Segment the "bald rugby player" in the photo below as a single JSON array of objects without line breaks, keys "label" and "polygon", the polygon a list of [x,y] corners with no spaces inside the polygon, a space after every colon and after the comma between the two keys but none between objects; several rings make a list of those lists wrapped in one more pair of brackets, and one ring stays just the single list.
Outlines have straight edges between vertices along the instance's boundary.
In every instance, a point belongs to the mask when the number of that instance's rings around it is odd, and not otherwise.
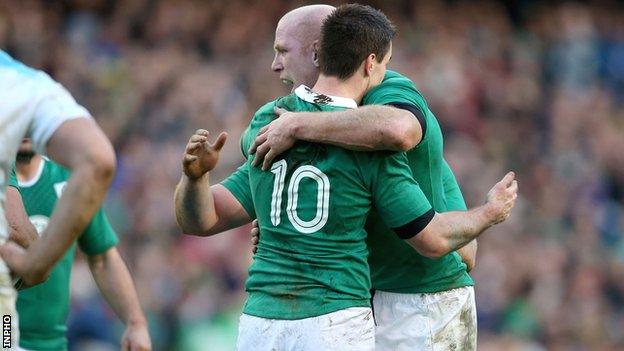
[{"label": "bald rugby player", "polygon": [[[314,332],[304,333],[300,330],[314,330],[313,325],[323,325],[323,321],[340,319],[346,322],[329,329],[346,328],[346,334],[369,335],[367,326],[358,321],[367,311],[355,312],[352,308],[366,307],[367,290],[351,290],[353,286],[365,287],[369,278],[361,272],[369,266],[360,261],[368,254],[360,248],[365,217],[372,199],[383,212],[383,221],[418,251],[441,255],[464,245],[492,224],[491,212],[482,207],[467,212],[435,213],[413,179],[406,163],[401,167],[401,154],[385,158],[390,153],[370,153],[370,163],[358,161],[351,170],[349,151],[343,148],[305,142],[286,154],[268,170],[250,168],[255,157],[250,156],[246,164],[221,184],[210,186],[209,173],[217,164],[219,151],[225,141],[225,134],[220,135],[215,143],[209,143],[206,131],[199,130],[189,141],[184,158],[184,174],[176,190],[175,204],[178,222],[185,232],[208,236],[245,223],[256,217],[265,233],[246,285],[250,295],[241,320],[239,346],[248,344],[254,329],[264,330],[268,344],[271,340],[289,343],[288,338],[273,340],[270,335],[290,335],[301,342],[318,339]],[[259,110],[243,138],[243,150],[247,150],[256,134],[275,118],[273,106],[281,106],[293,110],[311,111],[342,110],[355,108],[366,92],[380,83],[391,52],[376,51],[392,46],[362,42],[362,38],[374,38],[373,34],[360,33],[354,28],[365,28],[366,24],[360,23],[362,16],[343,17],[348,11],[342,6],[339,13],[332,17],[331,24],[340,16],[340,25],[324,29],[320,59],[322,72],[325,61],[325,77],[312,88],[299,86],[292,95],[268,104]],[[505,195],[490,197],[512,206],[517,186],[510,173],[489,194]],[[334,268],[347,264],[356,274],[339,275]],[[349,47],[355,54],[353,59],[345,57],[342,47]],[[398,177],[412,185],[406,187],[399,181],[394,189],[390,185]],[[361,49],[374,51],[365,62],[358,61],[365,56]],[[390,159],[397,161],[382,167],[375,162]],[[352,27],[357,33],[344,33],[337,29]],[[317,181],[318,186],[301,181],[308,177]],[[358,254],[352,257],[336,256],[336,252]],[[369,176],[380,181],[365,185]],[[494,202],[487,204],[486,208],[500,208]],[[357,167],[367,165],[373,167],[358,171]],[[376,196],[366,193],[371,185]],[[269,344],[280,349],[284,344]],[[310,262],[298,269],[298,263]],[[304,274],[311,268],[317,273]],[[369,154],[360,152],[356,158]]]},{"label": "bald rugby player", "polygon": [[[443,156],[443,139],[439,124],[422,95],[408,78],[389,70],[381,84],[367,93],[362,100],[362,107],[350,110],[315,113],[294,113],[276,110],[281,116],[260,132],[250,150],[256,153],[255,164],[267,168],[277,156],[292,147],[297,140],[330,144],[354,150],[382,150],[405,151],[414,177],[436,212],[467,210],[458,183]],[[377,327],[377,348],[381,350],[394,350],[402,347],[422,349],[435,343],[442,348],[455,344],[462,349],[471,350],[476,348],[477,323],[473,281],[468,273],[474,266],[477,246],[476,240],[457,251],[443,255],[439,252],[415,252],[398,238],[387,239],[390,230],[375,211],[369,217],[367,226],[372,284],[375,291],[373,302]],[[313,5],[298,8],[284,15],[277,25],[274,44],[275,56],[271,67],[286,85],[296,87],[302,84],[312,86],[318,78],[318,48],[321,23],[335,8],[327,5]]]}]

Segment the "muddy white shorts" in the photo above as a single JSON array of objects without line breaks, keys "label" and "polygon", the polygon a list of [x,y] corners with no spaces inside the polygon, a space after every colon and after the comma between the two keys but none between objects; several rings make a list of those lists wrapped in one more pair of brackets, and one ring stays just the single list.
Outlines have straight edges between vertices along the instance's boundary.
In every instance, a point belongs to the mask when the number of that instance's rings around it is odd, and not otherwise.
[{"label": "muddy white shorts", "polygon": [[402,351],[406,350],[433,351],[446,351],[451,350],[471,351],[476,350],[477,328],[476,309],[474,288],[470,286],[437,293],[415,294],[402,294],[376,291],[373,299],[376,327],[376,351]]},{"label": "muddy white shorts", "polygon": [[374,323],[371,309],[363,307],[352,307],[316,317],[294,320],[287,320],[267,319],[243,314],[240,318],[237,351],[327,351],[331,350],[342,351],[373,351],[375,347]]}]

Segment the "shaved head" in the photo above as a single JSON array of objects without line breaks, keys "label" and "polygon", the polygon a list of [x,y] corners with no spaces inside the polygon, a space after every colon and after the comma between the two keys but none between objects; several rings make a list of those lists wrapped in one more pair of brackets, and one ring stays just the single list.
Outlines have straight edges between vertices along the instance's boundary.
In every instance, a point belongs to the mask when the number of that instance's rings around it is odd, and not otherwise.
[{"label": "shaved head", "polygon": [[297,8],[285,14],[278,23],[277,31],[283,30],[294,36],[304,44],[313,42],[319,39],[322,24],[325,18],[331,14],[335,9],[335,7],[328,5],[310,5]]},{"label": "shaved head", "polygon": [[313,86],[317,79],[319,74],[316,51],[318,42],[320,38],[323,21],[334,11],[335,7],[328,5],[310,5],[297,8],[285,14],[278,23],[275,35],[274,49],[276,54],[271,67],[273,71],[280,74],[280,80],[291,88],[295,88],[301,84]]}]

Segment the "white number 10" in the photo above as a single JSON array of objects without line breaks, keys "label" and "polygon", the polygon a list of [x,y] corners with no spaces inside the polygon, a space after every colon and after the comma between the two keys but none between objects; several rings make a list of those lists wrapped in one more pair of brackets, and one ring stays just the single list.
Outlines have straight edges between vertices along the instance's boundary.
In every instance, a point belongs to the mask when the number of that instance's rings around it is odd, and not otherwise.
[{"label": "white number 10", "polygon": [[[314,166],[306,165],[300,167],[295,170],[290,180],[286,210],[289,220],[295,229],[302,233],[308,234],[313,233],[321,229],[327,223],[329,212],[329,205],[330,183],[328,177],[320,170]],[[297,215],[298,193],[300,182],[305,178],[311,178],[317,182],[317,191],[316,214],[312,220],[308,221],[303,220]],[[281,160],[272,164],[271,171],[275,176],[271,206],[271,221],[274,226],[279,226],[281,219],[282,195],[284,187],[287,164],[285,160]]]}]

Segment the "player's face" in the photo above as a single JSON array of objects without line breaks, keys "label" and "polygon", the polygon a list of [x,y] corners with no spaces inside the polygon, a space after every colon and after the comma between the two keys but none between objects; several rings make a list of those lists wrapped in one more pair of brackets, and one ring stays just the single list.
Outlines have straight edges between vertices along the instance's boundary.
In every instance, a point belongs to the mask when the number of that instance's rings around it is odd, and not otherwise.
[{"label": "player's face", "polygon": [[318,78],[319,73],[314,61],[315,54],[313,47],[313,43],[304,43],[299,38],[307,36],[294,32],[298,29],[292,26],[279,24],[276,33],[274,45],[275,56],[271,66],[271,69],[278,74],[281,81],[291,89],[295,88],[302,84],[312,87]]},{"label": "player's face", "polygon": [[25,138],[20,145],[18,151],[17,156],[17,160],[22,161],[28,161],[33,157],[35,153],[32,144],[31,140],[29,138]]},{"label": "player's face", "polygon": [[392,43],[390,43],[389,49],[385,55],[381,62],[373,66],[373,69],[371,73],[371,86],[375,86],[380,84],[382,82],[386,72],[388,63],[391,59],[392,55]]},{"label": "player's face", "polygon": [[34,151],[31,140],[28,138],[24,138],[21,143],[18,150],[19,153],[33,153]]}]

